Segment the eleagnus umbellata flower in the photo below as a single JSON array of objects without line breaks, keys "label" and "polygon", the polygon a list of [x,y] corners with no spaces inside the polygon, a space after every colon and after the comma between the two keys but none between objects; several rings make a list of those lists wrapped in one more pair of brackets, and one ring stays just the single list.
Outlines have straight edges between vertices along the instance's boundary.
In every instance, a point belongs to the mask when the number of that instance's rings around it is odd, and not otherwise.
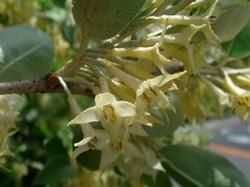
[{"label": "eleagnus umbellata flower", "polygon": [[212,29],[210,20],[209,19],[211,15],[210,14],[213,12],[210,12],[209,15],[208,15],[204,17],[199,16],[195,16],[177,15],[163,15],[158,17],[154,16],[151,16],[147,18],[148,20],[153,22],[157,22],[164,25],[185,25],[189,26],[190,25],[201,26],[201,30],[205,36],[208,41],[212,44],[216,46],[219,46],[219,39]]},{"label": "eleagnus umbellata flower", "polygon": [[[110,142],[110,137],[106,130],[100,129],[95,129],[89,124],[83,124],[81,125],[84,137],[81,141],[74,144],[75,147],[77,147],[74,151],[74,157],[76,157],[80,155],[80,154],[89,150],[100,150],[102,153],[100,167],[100,169],[104,169],[106,168],[114,162],[120,155],[125,155],[127,156],[133,153],[134,155],[136,151],[137,151],[131,143],[127,142],[126,146],[125,146],[123,151],[115,149]],[[147,136],[146,132],[139,128],[143,128],[138,125],[139,126],[134,128],[129,132],[132,134],[142,136]]]},{"label": "eleagnus umbellata flower", "polygon": [[123,159],[119,159],[116,163],[124,174],[127,175],[128,178],[136,180],[141,177],[142,174],[144,173],[149,175],[155,177],[158,171],[164,171],[164,169],[161,164],[160,160],[157,157],[153,150],[146,145],[145,144],[142,140],[139,140],[134,142],[135,146],[136,149],[131,152],[127,157]]},{"label": "eleagnus umbellata flower", "polygon": [[149,106],[160,107],[158,108],[165,109],[174,109],[170,105],[169,100],[166,94],[164,93],[170,90],[177,89],[176,84],[175,86],[174,81],[182,76],[187,72],[183,72],[172,74],[166,74],[150,79],[144,81],[139,79],[139,78],[133,76],[113,65],[111,61],[105,60],[105,65],[110,73],[118,78],[134,91],[136,94],[136,102],[135,100],[137,110],[142,111],[147,110]]},{"label": "eleagnus umbellata flower", "polygon": [[[250,67],[250,46],[247,40],[250,36],[249,24],[250,0],[69,0],[63,3],[58,13],[58,5],[55,0],[45,7],[43,1],[33,1],[1,0],[0,7],[0,94],[37,92],[46,93],[60,93],[63,97],[46,94],[45,96],[26,94],[18,108],[23,115],[18,118],[18,131],[9,141],[12,149],[8,150],[8,137],[13,134],[16,96],[0,96],[0,166],[11,171],[2,173],[0,169],[0,186],[19,186],[25,184],[30,187],[29,179],[35,176],[30,169],[38,169],[34,184],[43,186],[54,185],[77,187],[109,187],[130,186],[134,187],[171,186],[177,183],[186,187],[197,186],[249,187],[247,179],[229,163],[218,155],[202,150],[198,146],[206,146],[210,137],[197,123],[202,124],[207,120],[223,117],[224,113],[231,115],[231,107],[242,121],[247,121],[250,116]],[[2,31],[2,27],[20,24],[19,14],[35,11],[21,11],[27,5],[32,7],[34,3],[39,14],[25,16],[25,22],[38,27],[52,34],[56,52],[54,57],[52,41],[47,36],[35,29],[20,25]],[[68,123],[78,127],[71,129],[63,125],[69,116],[74,114],[74,119]],[[44,138],[46,145],[41,144],[40,138]],[[212,168],[220,160],[219,168]],[[77,162],[71,159],[71,151]],[[65,97],[61,94],[66,94],[68,98],[67,104]],[[75,139],[74,148],[70,145]],[[54,59],[59,63],[52,64]],[[75,27],[80,27],[79,33]],[[13,154],[7,155],[10,150]]]},{"label": "eleagnus umbellata flower", "polygon": [[220,105],[225,106],[231,106],[230,97],[229,99],[229,94],[227,93],[223,90],[211,82],[207,80],[206,79],[206,78],[201,79],[207,84],[216,95],[218,99]]},{"label": "eleagnus umbellata flower", "polygon": [[233,101],[233,106],[235,110],[235,112],[239,117],[242,121],[247,121],[247,120],[250,116],[250,92],[248,91],[246,91],[246,92],[240,95],[236,95],[235,98],[234,103]]},{"label": "eleagnus umbellata flower", "polygon": [[133,90],[124,84],[117,80],[113,79],[107,79],[108,86],[112,93],[113,93],[119,98],[122,100],[128,101],[132,103],[135,101],[135,94]]},{"label": "eleagnus umbellata flower", "polygon": [[250,74],[248,75],[244,75],[246,76],[240,75],[236,77],[236,78],[238,82],[246,86],[250,87]]},{"label": "eleagnus umbellata flower", "polygon": [[121,153],[121,151],[117,150],[113,147],[111,146],[109,136],[106,130],[95,129],[89,124],[82,124],[83,133],[84,137],[81,141],[74,144],[77,147],[74,151],[74,157],[76,157],[82,153],[87,151],[90,150],[98,150],[102,151],[102,155],[101,159],[100,168],[103,169],[109,166],[114,160],[118,158],[118,157]]},{"label": "eleagnus umbellata flower", "polygon": [[[197,26],[192,24],[190,26],[186,27],[183,29],[178,33],[171,34],[169,35],[165,35],[162,40],[162,43],[174,44],[181,45],[185,47],[191,46],[190,45],[190,44],[195,34],[202,29],[205,25],[206,24]],[[156,42],[160,40],[160,36],[153,36],[146,39],[146,40],[142,42],[144,45],[148,45]]]},{"label": "eleagnus umbellata flower", "polygon": [[111,75],[112,73],[112,75],[117,78],[126,85],[130,88],[135,91],[143,81],[140,79],[134,76],[133,76],[126,72],[122,70],[117,67],[110,61],[106,59],[105,58],[104,63],[105,67]]},{"label": "eleagnus umbellata flower", "polygon": [[[147,125],[151,125],[148,121],[141,116],[137,116],[136,110],[134,105],[126,101],[117,101],[113,95],[109,93],[103,93],[96,96],[95,101],[96,106],[87,109],[81,113],[68,124],[81,124],[83,131],[84,139],[74,145],[78,147],[75,152],[76,157],[82,152],[86,151],[90,149],[97,149],[103,151],[103,160],[102,165],[108,165],[107,162],[111,162],[117,158],[120,154],[127,150],[131,146],[129,142],[129,136],[132,135],[145,136],[147,135],[141,126],[142,124]],[[99,121],[104,129],[95,129],[88,124],[90,123]],[[110,161],[107,161],[107,157],[111,159]]]},{"label": "eleagnus umbellata flower", "polygon": [[152,63],[161,70],[162,73],[164,73],[164,67],[165,65],[170,63],[172,61],[168,59],[161,54],[159,49],[159,45],[158,43],[153,46],[147,47],[129,48],[113,48],[111,54],[115,56],[126,57],[132,57],[145,59],[151,62]]},{"label": "eleagnus umbellata flower", "polygon": [[185,125],[187,126],[183,126],[176,129],[173,134],[173,143],[176,144],[181,144],[181,143],[194,145],[199,146],[203,146],[207,144],[207,143],[211,138],[209,133],[204,127],[195,125]]},{"label": "eleagnus umbellata flower", "polygon": [[233,96],[233,107],[235,111],[236,115],[238,115],[241,120],[241,121],[245,121],[249,118],[250,114],[250,91],[244,89],[236,85],[229,76],[227,72],[224,72],[227,87],[232,94]]},{"label": "eleagnus umbellata flower", "polygon": [[107,145],[108,137],[109,137],[106,131],[98,129],[94,129],[90,124],[85,124],[81,125],[84,138],[79,142],[78,142],[73,145],[77,147],[74,152],[74,156],[76,157],[83,152],[90,150],[96,150],[94,149],[101,150]]},{"label": "eleagnus umbellata flower", "polygon": [[168,97],[165,93],[165,92],[170,90],[177,89],[176,85],[174,83],[175,79],[179,78],[187,72],[181,72],[175,74],[169,75],[167,74],[159,76],[155,78],[144,81],[139,87],[136,91],[136,107],[141,111],[147,110],[149,106],[153,107],[157,107],[161,109],[167,109],[174,110],[174,109],[170,104],[169,98]]}]

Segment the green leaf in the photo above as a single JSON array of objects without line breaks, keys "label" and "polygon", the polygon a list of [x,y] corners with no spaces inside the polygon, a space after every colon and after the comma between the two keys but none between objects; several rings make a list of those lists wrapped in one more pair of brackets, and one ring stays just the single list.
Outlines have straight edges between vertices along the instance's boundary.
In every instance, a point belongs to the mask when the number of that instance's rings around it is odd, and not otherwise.
[{"label": "green leaf", "polygon": [[68,156],[67,151],[63,145],[61,141],[58,137],[54,137],[52,138],[47,142],[45,146],[46,152],[48,156],[48,157],[53,158],[51,157],[63,156],[67,157]]},{"label": "green leaf", "polygon": [[45,167],[37,176],[34,182],[34,184],[38,185],[47,184],[54,184],[68,179],[75,176],[76,175],[76,171],[71,164],[68,157],[62,156],[58,156],[60,157],[55,157],[50,160]]},{"label": "green leaf", "polygon": [[79,164],[85,167],[90,170],[94,171],[99,169],[100,162],[101,158],[101,151],[97,150],[91,150],[84,152],[79,155],[76,159],[78,163]]},{"label": "green leaf", "polygon": [[52,63],[53,57],[53,46],[52,41],[49,36],[45,33],[39,30],[26,25],[17,25],[19,26],[14,26],[1,31],[0,32],[0,81],[3,82],[33,79],[41,77],[45,75],[50,71]]},{"label": "green leaf", "polygon": [[59,7],[64,8],[65,6],[66,0],[53,0],[53,3]]},{"label": "green leaf", "polygon": [[165,157],[167,161],[164,167],[165,167],[167,171],[170,169],[175,172],[175,174],[171,173],[169,174],[173,176],[173,179],[176,173],[177,174],[187,181],[184,182],[190,182],[194,184],[191,186],[210,187],[249,187],[250,185],[246,178],[237,168],[224,158],[221,156],[212,152],[196,147],[188,145],[175,145],[173,146],[165,147],[159,152]]},{"label": "green leaf", "polygon": [[218,5],[219,7],[224,8],[228,8],[229,7],[238,5],[243,4],[245,4],[249,1],[245,0],[219,0]]},{"label": "green leaf", "polygon": [[162,172],[158,172],[155,179],[154,180],[151,176],[145,175],[143,175],[141,179],[143,182],[144,183],[148,185],[146,186],[153,187],[172,187],[172,183],[168,175],[165,173],[161,171]]},{"label": "green leaf", "polygon": [[179,170],[164,163],[163,162],[163,166],[169,176],[171,176],[171,178],[175,181],[182,187],[202,187],[198,184],[195,183],[197,182],[186,178],[185,174],[184,174],[180,171]]},{"label": "green leaf", "polygon": [[80,27],[83,33],[87,38],[100,39],[106,39],[111,37],[117,34],[128,25],[139,12],[144,4],[145,0],[103,0],[102,1],[98,0],[73,0],[73,14],[76,22]]},{"label": "green leaf", "polygon": [[9,186],[14,186],[14,180],[15,180],[14,176],[11,176],[9,171],[7,171],[2,168],[0,170],[0,176],[1,186],[5,187],[6,185],[6,187]]},{"label": "green leaf", "polygon": [[232,40],[229,42],[223,43],[222,46],[230,57],[238,58],[242,58],[246,57],[250,55],[250,21],[249,21],[242,31]]},{"label": "green leaf", "polygon": [[213,29],[220,39],[222,43],[230,40],[234,38],[244,27],[247,23],[249,19],[250,13],[249,15],[250,9],[250,5],[248,4],[244,4],[246,5],[241,5],[233,6],[225,10],[223,10],[223,12],[215,22],[213,25]]}]

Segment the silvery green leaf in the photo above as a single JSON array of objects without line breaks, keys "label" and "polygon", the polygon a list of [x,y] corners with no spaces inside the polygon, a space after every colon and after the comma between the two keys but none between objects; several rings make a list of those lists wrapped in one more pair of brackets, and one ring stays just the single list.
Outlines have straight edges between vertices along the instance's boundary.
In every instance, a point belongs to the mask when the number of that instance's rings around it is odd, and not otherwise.
[{"label": "silvery green leaf", "polygon": [[244,27],[247,23],[250,17],[250,4],[246,4],[244,5],[239,5],[233,6],[225,10],[222,10],[222,13],[218,18],[213,25],[213,29],[219,38],[220,38],[221,42],[225,42],[230,40],[234,38]]},{"label": "silvery green leaf", "polygon": [[73,0],[73,14],[76,22],[79,26],[86,38],[102,39],[106,39],[111,37],[117,34],[128,25],[142,8],[144,4],[145,0],[103,0],[102,1],[98,0]]},{"label": "silvery green leaf", "polygon": [[0,31],[0,82],[7,82],[12,81],[33,79],[41,77],[45,75],[50,71],[52,63],[54,53],[53,44],[51,38],[47,34],[42,31],[27,25],[16,25]]},{"label": "silvery green leaf", "polygon": [[222,44],[222,46],[230,57],[236,58],[238,59],[246,57],[250,55],[250,19],[247,24],[239,34],[232,40],[228,42]]},{"label": "silvery green leaf", "polygon": [[247,3],[250,1],[244,0],[219,0],[218,5],[218,6],[222,8],[226,8],[237,5],[242,5]]}]

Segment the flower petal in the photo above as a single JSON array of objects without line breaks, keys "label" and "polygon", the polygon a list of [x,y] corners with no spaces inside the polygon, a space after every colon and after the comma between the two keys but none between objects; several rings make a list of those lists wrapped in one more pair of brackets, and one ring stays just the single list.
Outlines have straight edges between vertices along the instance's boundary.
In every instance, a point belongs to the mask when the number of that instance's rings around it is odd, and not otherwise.
[{"label": "flower petal", "polygon": [[131,117],[136,115],[135,107],[132,103],[125,101],[120,101],[115,104],[118,115],[122,117]]},{"label": "flower petal", "polygon": [[80,154],[89,150],[88,146],[86,144],[85,146],[81,146],[76,148],[73,153],[73,157],[75,158],[79,156]]},{"label": "flower petal", "polygon": [[148,135],[143,128],[142,125],[138,124],[136,124],[129,127],[129,133],[133,134],[131,135],[142,136],[148,136]]},{"label": "flower petal", "polygon": [[144,156],[142,154],[136,146],[128,142],[124,150],[123,155],[130,157],[141,158]]},{"label": "flower petal", "polygon": [[96,107],[93,107],[89,108],[80,113],[78,116],[71,121],[70,120],[69,125],[76,124],[85,124],[87,123],[99,121],[99,119],[96,109]]},{"label": "flower petal", "polygon": [[102,93],[97,95],[95,98],[96,107],[97,106],[102,106],[110,104],[116,102],[116,100],[115,96],[110,93],[106,92],[107,93]]},{"label": "flower petal", "polygon": [[119,156],[120,154],[121,153],[115,150],[111,147],[110,146],[106,146],[102,151],[102,153],[100,167],[101,171],[102,169],[106,169],[109,165],[111,165],[113,161],[115,161]]},{"label": "flower petal", "polygon": [[241,100],[245,103],[247,107],[250,107],[250,91],[246,91],[245,93],[241,95]]},{"label": "flower petal", "polygon": [[[186,73],[186,71],[182,71],[184,72],[181,72],[169,75],[162,75],[152,79],[148,80],[150,86],[154,86],[161,87],[174,80],[175,79],[176,79],[182,76]],[[169,85],[172,86],[172,85],[173,84]]]},{"label": "flower petal", "polygon": [[79,142],[75,143],[74,145],[75,147],[84,146],[87,144],[88,144],[88,142],[94,137],[88,137],[86,138],[85,138]]}]

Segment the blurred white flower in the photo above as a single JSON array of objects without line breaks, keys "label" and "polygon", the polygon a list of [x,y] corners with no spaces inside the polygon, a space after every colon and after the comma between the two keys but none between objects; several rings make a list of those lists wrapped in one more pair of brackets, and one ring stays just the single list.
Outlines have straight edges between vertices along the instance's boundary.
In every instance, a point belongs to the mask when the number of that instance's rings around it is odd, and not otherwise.
[{"label": "blurred white flower", "polygon": [[8,153],[8,145],[7,141],[10,134],[10,130],[15,128],[15,107],[18,101],[19,97],[20,96],[16,95],[12,94],[14,95],[0,95],[0,156],[1,156]]},{"label": "blurred white flower", "polygon": [[208,131],[207,131],[203,128],[197,125],[188,125],[180,127],[174,131],[173,136],[173,143],[176,144],[181,143],[194,145],[198,146],[202,146],[206,145],[211,138],[211,136]]}]

